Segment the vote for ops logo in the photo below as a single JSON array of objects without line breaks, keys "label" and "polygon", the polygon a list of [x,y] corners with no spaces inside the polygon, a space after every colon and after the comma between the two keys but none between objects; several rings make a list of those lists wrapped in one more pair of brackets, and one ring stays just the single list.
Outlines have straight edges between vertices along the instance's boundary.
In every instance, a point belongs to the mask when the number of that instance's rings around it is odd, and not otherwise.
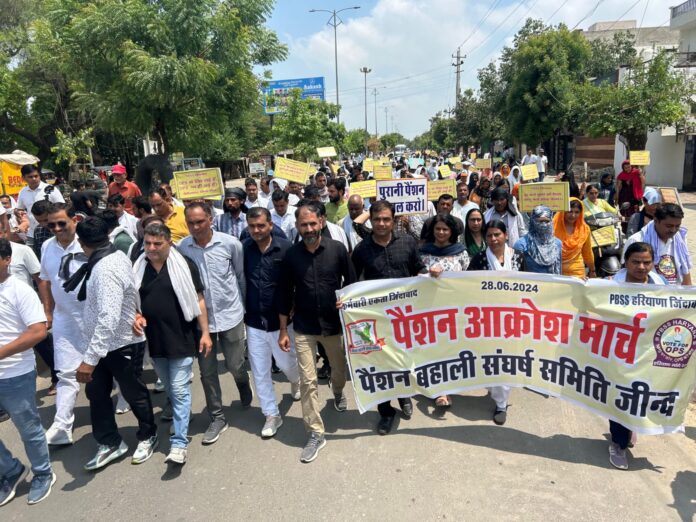
[{"label": "vote for ops logo", "polygon": [[657,356],[653,363],[654,366],[673,368],[683,368],[687,366],[691,356],[696,348],[696,326],[690,322],[680,318],[670,320],[662,324],[656,331],[653,338],[653,342]]}]

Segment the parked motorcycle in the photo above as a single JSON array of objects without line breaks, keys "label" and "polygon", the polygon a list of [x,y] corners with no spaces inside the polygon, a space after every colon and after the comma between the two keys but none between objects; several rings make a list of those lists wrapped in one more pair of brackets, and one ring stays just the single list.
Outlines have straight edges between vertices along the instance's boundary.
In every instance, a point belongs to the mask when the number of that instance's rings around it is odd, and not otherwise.
[{"label": "parked motorcycle", "polygon": [[622,229],[620,216],[609,212],[601,212],[585,217],[585,222],[590,228],[592,235],[593,252],[595,260],[595,267],[598,277],[604,278],[614,276],[621,268],[621,258],[623,251],[625,240],[625,236]]}]

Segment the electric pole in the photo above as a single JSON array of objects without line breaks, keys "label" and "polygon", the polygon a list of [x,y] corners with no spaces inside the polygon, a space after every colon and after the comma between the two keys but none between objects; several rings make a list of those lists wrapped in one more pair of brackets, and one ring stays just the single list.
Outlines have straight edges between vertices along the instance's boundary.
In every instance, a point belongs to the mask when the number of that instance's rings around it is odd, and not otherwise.
[{"label": "electric pole", "polygon": [[388,111],[389,107],[387,106],[384,107],[385,117],[385,134],[387,134],[389,133],[388,128]]},{"label": "electric pole", "polygon": [[[367,108],[367,74],[372,71],[367,67],[361,67],[360,72],[364,74],[364,105],[365,125],[364,125],[366,136],[366,140],[369,139],[368,125]],[[366,153],[367,155],[367,140],[365,144]]]},{"label": "electric pole", "polygon": [[377,113],[377,88],[373,88],[372,93],[374,97],[374,105],[375,125],[375,136],[378,136],[378,132]]},{"label": "electric pole", "polygon": [[458,46],[456,54],[451,56],[456,60],[452,65],[456,68],[455,107],[455,109],[458,105],[460,97],[460,77],[461,71],[460,67],[464,62],[465,55],[462,57],[460,53],[460,49]]}]

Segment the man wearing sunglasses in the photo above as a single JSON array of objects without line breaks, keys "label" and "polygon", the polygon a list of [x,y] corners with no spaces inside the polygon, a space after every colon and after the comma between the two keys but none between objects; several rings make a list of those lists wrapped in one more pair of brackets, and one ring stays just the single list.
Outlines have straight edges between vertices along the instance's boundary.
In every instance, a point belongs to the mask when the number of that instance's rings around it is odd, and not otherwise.
[{"label": "man wearing sunglasses", "polygon": [[82,361],[82,356],[85,348],[82,317],[84,302],[78,301],[75,292],[67,293],[63,288],[63,283],[88,260],[78,241],[76,233],[76,221],[73,210],[64,204],[59,203],[48,206],[46,227],[53,233],[53,237],[44,243],[42,249],[39,292],[48,321],[49,328],[53,327],[54,353],[54,362],[58,377],[56,401],[56,413],[53,423],[46,433],[48,445],[67,445],[73,442],[72,433],[75,403],[80,386],[76,378],[76,369]]}]

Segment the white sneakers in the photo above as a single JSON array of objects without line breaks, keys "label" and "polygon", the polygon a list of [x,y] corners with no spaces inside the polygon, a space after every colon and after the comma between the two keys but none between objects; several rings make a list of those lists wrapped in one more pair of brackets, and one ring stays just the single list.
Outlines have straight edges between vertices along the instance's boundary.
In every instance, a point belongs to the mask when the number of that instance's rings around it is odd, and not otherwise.
[{"label": "white sneakers", "polygon": [[300,383],[298,382],[296,383],[291,383],[291,395],[293,400],[298,402],[301,398]]},{"label": "white sneakers", "polygon": [[152,456],[154,451],[158,447],[159,441],[157,434],[145,440],[140,441],[135,451],[131,460],[131,464],[140,464],[148,460]]},{"label": "white sneakers", "polygon": [[187,449],[178,447],[170,448],[170,452],[166,458],[164,463],[168,463],[170,462],[175,464],[184,465],[187,459]]},{"label": "white sneakers", "polygon": [[73,445],[73,440],[72,433],[57,427],[53,424],[46,432],[47,445]]},{"label": "white sneakers", "polygon": [[268,438],[272,437],[276,434],[279,427],[283,424],[283,419],[279,416],[270,416],[270,415],[266,417],[266,420],[262,430],[261,435],[264,438]]}]

